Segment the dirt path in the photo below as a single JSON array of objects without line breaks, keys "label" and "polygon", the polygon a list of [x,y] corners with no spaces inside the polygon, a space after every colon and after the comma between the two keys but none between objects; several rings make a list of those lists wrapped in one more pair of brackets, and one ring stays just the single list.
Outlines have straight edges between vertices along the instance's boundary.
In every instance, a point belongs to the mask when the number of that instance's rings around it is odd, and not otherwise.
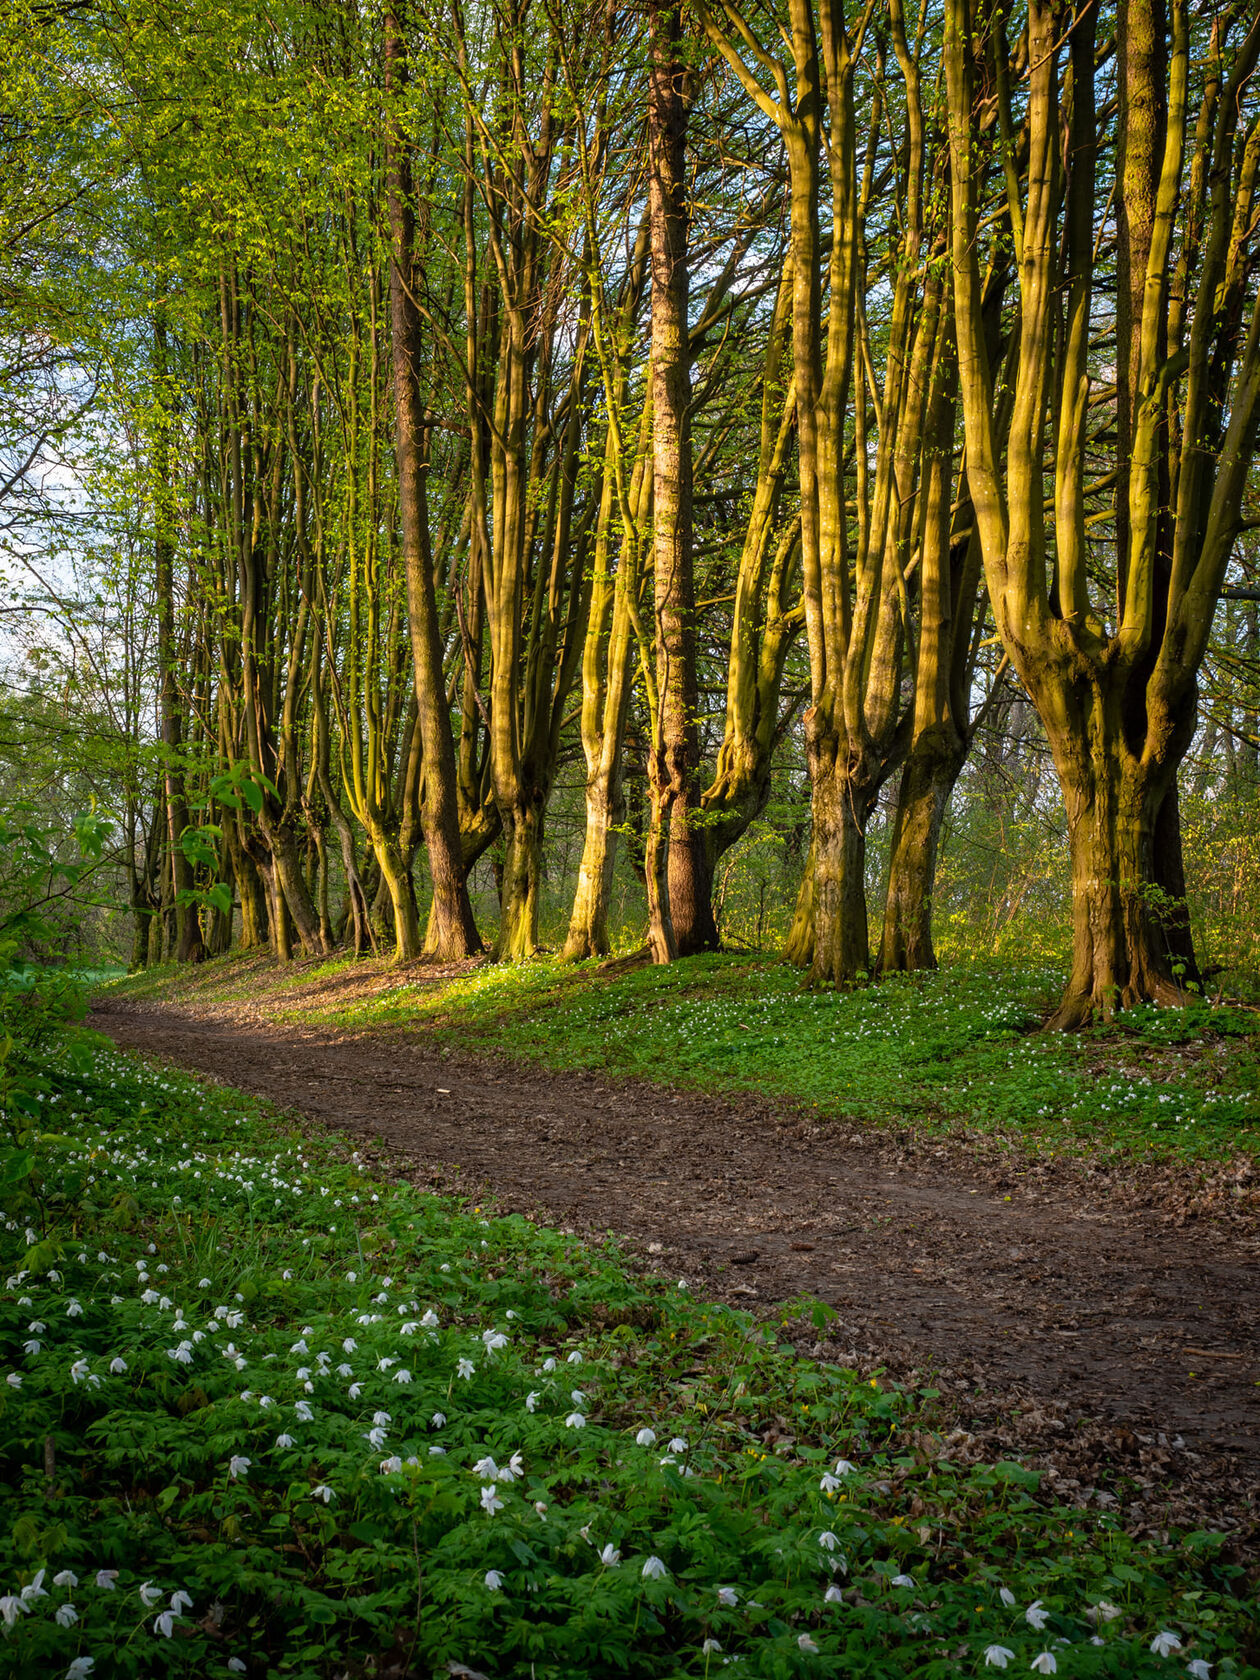
[{"label": "dirt path", "polygon": [[1252,1517],[1260,1458],[1260,1317],[1254,1249],[1229,1230],[1174,1230],[1153,1211],[1115,1211],[1077,1182],[1024,1184],[1011,1170],[964,1162],[957,1152],[926,1150],[905,1166],[880,1161],[869,1140],[765,1102],[729,1103],[586,1073],[560,1074],[438,1054],[405,1032],[354,1034],[272,1024],[249,1015],[105,1003],[89,1022],[122,1045],[215,1077],[361,1139],[390,1173],[491,1198],[500,1206],[581,1230],[612,1230],[695,1290],[756,1309],[807,1292],[835,1306],[840,1318],[814,1353],[940,1387],[959,1456],[1027,1455],[1051,1469],[1066,1497],[1122,1502],[1136,1523]]}]

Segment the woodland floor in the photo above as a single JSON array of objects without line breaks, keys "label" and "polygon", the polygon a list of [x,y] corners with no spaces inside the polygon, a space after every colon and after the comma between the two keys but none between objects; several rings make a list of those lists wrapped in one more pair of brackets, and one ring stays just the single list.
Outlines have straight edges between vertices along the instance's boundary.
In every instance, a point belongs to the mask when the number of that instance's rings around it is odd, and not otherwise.
[{"label": "woodland floor", "polygon": [[105,996],[88,1021],[120,1045],[214,1078],[352,1138],[362,1155],[390,1176],[484,1200],[582,1233],[614,1231],[646,1266],[686,1281],[695,1294],[763,1312],[804,1293],[827,1302],[839,1315],[823,1332],[794,1325],[802,1352],[941,1392],[935,1408],[953,1459],[1018,1457],[1043,1469],[1065,1500],[1123,1506],[1128,1527],[1161,1530],[1169,1523],[1232,1529],[1253,1558],[1260,1533],[1260,1231],[1235,1200],[1189,1195],[1176,1166],[1138,1168],[1129,1182],[1111,1172],[1097,1184],[1079,1163],[1029,1161],[898,1132],[856,1133],[775,1099],[718,1100],[597,1073],[564,1073],[441,1051],[403,1028],[351,1032],[277,1022],[247,1003],[176,1006]]}]

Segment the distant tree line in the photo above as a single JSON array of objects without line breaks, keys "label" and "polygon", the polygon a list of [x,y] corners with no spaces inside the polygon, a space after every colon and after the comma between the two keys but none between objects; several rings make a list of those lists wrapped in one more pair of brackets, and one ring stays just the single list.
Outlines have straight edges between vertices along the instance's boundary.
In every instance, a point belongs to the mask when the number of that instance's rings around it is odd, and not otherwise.
[{"label": "distant tree line", "polygon": [[[566,765],[581,769],[583,834],[564,949],[572,959],[605,954],[618,847],[643,883],[647,948],[660,963],[715,947],[722,864],[778,799],[808,800],[786,956],[820,985],[933,966],[938,852],[952,792],[994,720],[1026,715],[1052,760],[1066,814],[1073,919],[1071,975],[1056,1019],[1064,1027],[1196,984],[1178,770],[1195,740],[1194,795],[1256,772],[1256,444],[1260,410],[1260,14],[1248,3],[1193,9],[1183,0],[927,0],[908,16],[901,0],[638,0],[381,0],[130,0],[84,6],[23,0],[10,18],[2,98],[0,496],[11,553],[81,638],[68,573],[91,571],[100,625],[90,666],[120,666],[117,851],[135,918],[135,963],[269,945],[278,959],[344,948],[455,960],[482,949],[469,878],[493,860],[496,957],[519,962],[538,950],[549,815]],[[56,446],[77,462],[70,498],[38,477]],[[878,811],[885,853],[873,925],[867,843]]]}]

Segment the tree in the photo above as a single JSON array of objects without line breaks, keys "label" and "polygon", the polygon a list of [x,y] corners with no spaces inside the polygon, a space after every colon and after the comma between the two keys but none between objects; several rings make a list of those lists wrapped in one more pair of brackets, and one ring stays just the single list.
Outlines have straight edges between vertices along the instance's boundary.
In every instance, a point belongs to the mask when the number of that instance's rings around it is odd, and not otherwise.
[{"label": "tree", "polygon": [[[1055,1023],[1067,1027],[1145,999],[1176,1001],[1183,992],[1161,924],[1159,821],[1194,729],[1196,679],[1232,546],[1260,414],[1260,303],[1241,325],[1252,268],[1243,233],[1253,212],[1260,131],[1253,116],[1242,146],[1235,144],[1260,50],[1260,17],[1237,39],[1238,11],[1192,28],[1183,0],[1119,8],[1117,179],[1099,175],[1100,116],[1095,97],[1097,11],[1087,6],[1072,14],[1033,0],[1027,11],[1026,187],[1007,163],[1007,214],[1017,255],[1019,340],[1009,441],[1003,458],[994,432],[995,375],[984,334],[978,227],[987,153],[975,143],[980,92],[997,99],[1003,134],[1014,132],[1005,16],[958,0],[947,0],[945,44],[951,158],[952,258],[968,477],[995,616],[1003,642],[1042,719],[1054,754],[1067,809],[1074,887],[1073,969]],[[1110,324],[1099,256],[1111,192],[1117,205],[1118,245],[1114,400],[1117,498],[1111,611],[1091,591],[1085,462],[1100,440],[1090,430],[1091,343]],[[1053,535],[1048,534],[1043,485],[1048,455],[1054,474]],[[1185,183],[1191,98],[1198,112]]]}]

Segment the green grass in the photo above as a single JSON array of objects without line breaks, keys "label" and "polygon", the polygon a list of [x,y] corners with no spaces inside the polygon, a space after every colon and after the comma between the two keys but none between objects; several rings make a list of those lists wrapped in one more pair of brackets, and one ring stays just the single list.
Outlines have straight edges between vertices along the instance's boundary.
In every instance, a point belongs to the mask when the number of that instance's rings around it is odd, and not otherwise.
[{"label": "green grass", "polygon": [[[100,1045],[75,1055],[54,1042],[5,1074],[0,1170],[0,1669],[16,1676],[144,1675],[365,1677],[392,1661],[429,1674],[458,1662],[507,1680],[707,1676],[723,1670],[764,1677],[978,1675],[994,1646],[1019,1670],[1148,1680],[1210,1663],[1213,1680],[1259,1680],[1253,1610],[1213,1536],[1181,1535],[1163,1547],[1131,1541],[1106,1512],[1055,1510],[1019,1464],[955,1468],[929,1430],[931,1400],[797,1358],[750,1318],[632,1273],[616,1251],[372,1177],[332,1138],[298,1134],[245,1097],[151,1070]],[[622,992],[666,1013],[678,1003],[679,976],[636,977]],[[601,1041],[596,989],[578,984],[569,996],[592,1045]],[[488,973],[466,995],[497,1022],[506,977]],[[512,977],[509,994],[543,1008],[546,973]],[[716,1000],[737,969],[708,964]]]},{"label": "green grass", "polygon": [[1063,980],[1058,973],[962,966],[846,992],[804,992],[797,971],[767,959],[720,955],[617,972],[544,960],[520,967],[485,965],[445,983],[377,970],[381,982],[364,997],[353,983],[366,966],[344,961],[282,973],[234,958],[192,979],[163,970],[119,983],[122,994],[259,1000],[279,1018],[348,1026],[403,1025],[449,1049],[504,1054],[554,1068],[593,1068],[718,1093],[771,1093],[852,1121],[910,1126],[917,1132],[998,1136],[1042,1154],[1106,1152],[1210,1160],[1260,1152],[1260,1074],[1255,1011],[1200,1003],[1183,1010],[1130,1010],[1116,1027],[1072,1035],[1037,1032]]}]

